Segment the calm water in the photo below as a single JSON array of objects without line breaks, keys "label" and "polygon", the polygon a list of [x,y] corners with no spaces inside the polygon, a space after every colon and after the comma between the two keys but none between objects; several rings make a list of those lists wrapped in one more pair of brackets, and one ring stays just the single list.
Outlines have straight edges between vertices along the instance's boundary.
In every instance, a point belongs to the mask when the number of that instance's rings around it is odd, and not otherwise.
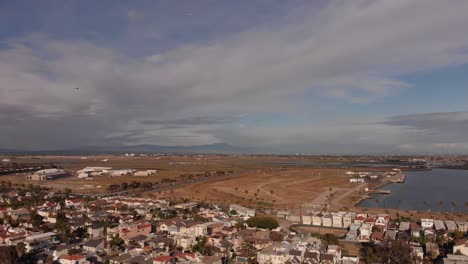
[{"label": "calm water", "polygon": [[376,207],[428,211],[452,211],[452,202],[455,203],[454,211],[459,212],[468,212],[468,208],[464,207],[468,201],[468,170],[457,170],[435,169],[430,171],[409,171],[405,172],[407,176],[405,183],[401,184],[396,183],[384,186],[380,189],[391,190],[391,194],[386,195],[382,194],[378,194],[372,195],[372,199],[365,200],[358,205],[365,207]]}]

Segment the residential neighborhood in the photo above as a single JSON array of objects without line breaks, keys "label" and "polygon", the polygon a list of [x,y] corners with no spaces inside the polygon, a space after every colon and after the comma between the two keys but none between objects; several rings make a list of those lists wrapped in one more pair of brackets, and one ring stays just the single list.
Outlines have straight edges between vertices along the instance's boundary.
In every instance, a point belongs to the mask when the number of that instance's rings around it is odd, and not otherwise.
[{"label": "residential neighborhood", "polygon": [[[436,219],[407,219],[403,217],[392,218],[389,214],[358,213],[347,211],[332,212],[310,210],[297,215],[294,211],[247,207],[236,204],[226,205],[125,196],[99,198],[78,196],[70,192],[54,192],[45,188],[30,186],[19,187],[2,194],[2,206],[0,210],[0,251],[15,248],[18,255],[10,256],[20,263],[51,263],[74,264],[109,263],[113,264],[136,263],[249,263],[271,264],[290,263],[328,263],[339,264],[368,263],[372,257],[381,254],[392,245],[403,244],[414,264],[429,261],[444,263],[466,263],[468,256],[468,243],[466,238],[468,222]],[[322,229],[321,234],[299,231],[304,227]],[[349,252],[345,244],[356,245],[362,249],[358,252]]]}]

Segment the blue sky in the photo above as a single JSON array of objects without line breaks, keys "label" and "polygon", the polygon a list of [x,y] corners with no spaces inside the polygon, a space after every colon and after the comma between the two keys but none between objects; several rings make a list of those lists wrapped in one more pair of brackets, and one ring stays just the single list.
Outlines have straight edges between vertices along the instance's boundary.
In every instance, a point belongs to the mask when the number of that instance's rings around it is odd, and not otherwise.
[{"label": "blue sky", "polygon": [[465,33],[468,21],[464,12],[468,7],[467,1],[392,1],[362,0],[352,1],[331,1],[0,1],[0,121],[8,125],[0,133],[0,148],[35,149],[56,149],[95,145],[121,145],[144,144],[171,145],[198,145],[222,143],[274,152],[334,153],[468,153],[468,136],[463,132],[468,126],[468,37]]}]

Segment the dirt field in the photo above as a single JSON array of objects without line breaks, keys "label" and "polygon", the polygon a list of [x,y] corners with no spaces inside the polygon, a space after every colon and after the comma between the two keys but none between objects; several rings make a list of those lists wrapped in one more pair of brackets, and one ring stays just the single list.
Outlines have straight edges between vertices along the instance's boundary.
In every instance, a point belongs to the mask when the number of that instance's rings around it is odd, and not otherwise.
[{"label": "dirt field", "polygon": [[330,188],[342,191],[348,190],[355,187],[344,177],[341,170],[333,169],[305,168],[282,168],[280,169],[267,169],[251,171],[226,180],[192,185],[174,190],[169,193],[154,193],[158,197],[166,197],[169,195],[173,197],[204,201],[223,203],[237,203],[247,205],[251,205],[271,207],[294,208],[303,203],[311,202],[325,192],[329,192]]}]

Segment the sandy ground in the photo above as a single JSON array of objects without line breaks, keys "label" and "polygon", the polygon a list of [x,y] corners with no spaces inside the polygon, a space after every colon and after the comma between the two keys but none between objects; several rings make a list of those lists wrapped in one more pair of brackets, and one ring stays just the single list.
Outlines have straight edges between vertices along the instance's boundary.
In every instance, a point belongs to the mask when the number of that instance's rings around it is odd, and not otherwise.
[{"label": "sandy ground", "polygon": [[[357,187],[349,183],[348,179],[344,177],[341,170],[333,169],[301,168],[283,168],[281,169],[271,169],[257,170],[241,174],[237,177],[215,182],[196,184],[171,191],[169,196],[174,197],[222,203],[238,203],[246,205],[256,205],[270,207],[295,208],[299,205],[305,203],[309,203],[318,198],[317,202],[325,200],[323,193],[329,192],[332,187],[332,192],[341,191],[345,192]],[[162,197],[167,197],[168,193],[156,193],[155,195]]]}]

